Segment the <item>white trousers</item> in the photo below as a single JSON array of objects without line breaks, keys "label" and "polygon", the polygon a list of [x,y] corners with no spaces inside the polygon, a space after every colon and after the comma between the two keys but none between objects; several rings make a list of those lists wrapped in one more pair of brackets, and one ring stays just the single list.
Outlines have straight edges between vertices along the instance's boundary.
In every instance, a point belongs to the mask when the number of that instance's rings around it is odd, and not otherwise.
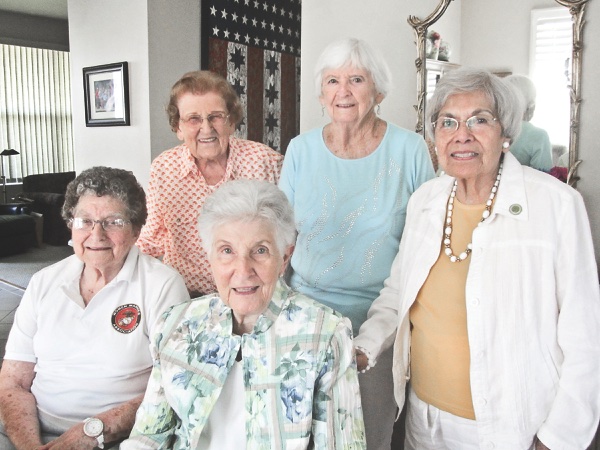
[{"label": "white trousers", "polygon": [[408,406],[406,424],[405,450],[479,450],[478,434],[476,421],[460,417],[441,410],[419,399],[413,390],[409,387]]},{"label": "white trousers", "polygon": [[[408,404],[406,423],[406,430],[404,446],[404,450],[477,450],[481,448],[488,448],[479,444],[477,424],[475,420],[463,418],[441,410],[419,399],[409,385]],[[535,446],[534,440],[527,450],[534,450]],[[510,450],[519,450],[511,447]],[[507,448],[504,446],[495,448]]]}]

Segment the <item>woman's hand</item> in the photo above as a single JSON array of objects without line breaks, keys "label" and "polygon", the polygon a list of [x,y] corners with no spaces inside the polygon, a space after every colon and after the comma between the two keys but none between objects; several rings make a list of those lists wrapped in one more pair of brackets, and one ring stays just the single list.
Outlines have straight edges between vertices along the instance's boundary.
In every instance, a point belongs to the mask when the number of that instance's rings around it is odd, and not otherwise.
[{"label": "woman's hand", "polygon": [[359,349],[355,349],[355,354],[357,365],[357,369],[359,372],[363,372],[367,367],[369,364],[368,357]]},{"label": "woman's hand", "polygon": [[87,450],[85,449],[93,450],[93,448],[97,446],[97,439],[85,435],[83,431],[83,422],[72,427],[56,439],[41,447],[39,450],[47,450],[51,449],[60,450]]}]

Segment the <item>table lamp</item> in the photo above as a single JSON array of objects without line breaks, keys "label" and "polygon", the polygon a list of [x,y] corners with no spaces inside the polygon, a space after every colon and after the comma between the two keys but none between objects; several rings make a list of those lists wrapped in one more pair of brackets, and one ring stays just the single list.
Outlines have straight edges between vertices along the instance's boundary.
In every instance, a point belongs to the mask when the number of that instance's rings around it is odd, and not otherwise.
[{"label": "table lamp", "polygon": [[[6,183],[6,178],[4,174],[4,160],[2,157],[0,167],[1,171],[0,173],[0,177],[2,181],[3,193],[3,202],[7,204]],[[0,154],[1,157],[8,156],[17,155],[20,153],[19,152],[13,149],[4,149]]]}]

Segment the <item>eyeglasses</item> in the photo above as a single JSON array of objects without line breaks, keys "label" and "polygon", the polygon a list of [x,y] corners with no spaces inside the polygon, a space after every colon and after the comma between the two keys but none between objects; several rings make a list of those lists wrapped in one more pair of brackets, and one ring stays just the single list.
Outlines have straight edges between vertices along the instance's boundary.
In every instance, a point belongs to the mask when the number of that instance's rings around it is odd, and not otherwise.
[{"label": "eyeglasses", "polygon": [[227,123],[230,114],[226,114],[223,112],[218,112],[216,113],[208,114],[205,119],[200,115],[191,115],[186,118],[181,117],[180,121],[190,126],[195,127],[200,126],[203,122],[206,119],[211,126],[221,126]]},{"label": "eyeglasses", "polygon": [[449,134],[456,132],[459,128],[460,123],[465,123],[468,130],[474,133],[478,133],[483,132],[492,128],[497,119],[490,114],[484,113],[480,113],[465,120],[461,121],[451,117],[439,117],[436,121],[432,122],[434,128],[438,131]]},{"label": "eyeglasses", "polygon": [[72,229],[80,230],[85,231],[92,231],[96,224],[100,224],[104,231],[109,232],[113,232],[122,230],[126,224],[130,224],[131,221],[120,218],[108,218],[101,220],[94,220],[80,217],[76,217],[69,220],[69,223]]}]

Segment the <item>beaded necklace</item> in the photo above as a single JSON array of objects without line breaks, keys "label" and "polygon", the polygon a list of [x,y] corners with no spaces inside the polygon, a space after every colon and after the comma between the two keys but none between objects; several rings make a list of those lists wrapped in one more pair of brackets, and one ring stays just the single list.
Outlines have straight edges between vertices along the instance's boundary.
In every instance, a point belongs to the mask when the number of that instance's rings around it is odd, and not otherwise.
[{"label": "beaded necklace", "polygon": [[[446,223],[444,231],[444,237],[443,241],[445,254],[449,257],[451,262],[460,262],[466,259],[472,251],[472,243],[468,243],[466,250],[461,253],[457,256],[453,254],[451,247],[452,221],[453,206],[457,191],[458,181],[455,179],[452,190],[449,197],[446,212]],[[482,218],[479,224],[486,220],[490,216],[493,202],[498,188],[502,172],[503,162],[501,162],[499,168],[497,176],[492,188],[489,198],[486,203],[485,208],[482,214]]]}]

